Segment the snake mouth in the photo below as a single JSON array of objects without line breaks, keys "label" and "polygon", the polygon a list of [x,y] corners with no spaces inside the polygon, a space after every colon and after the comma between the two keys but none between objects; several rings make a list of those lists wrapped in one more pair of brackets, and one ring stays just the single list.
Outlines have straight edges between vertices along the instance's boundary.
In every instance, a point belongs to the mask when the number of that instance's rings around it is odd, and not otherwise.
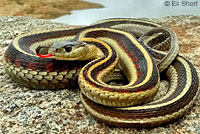
[{"label": "snake mouth", "polygon": [[[64,58],[66,57],[62,57],[56,56],[58,57],[53,57],[57,60],[64,60],[71,61],[80,60],[82,57],[81,56],[77,57],[70,57]],[[48,55],[47,54],[47,56],[48,56]]]},{"label": "snake mouth", "polygon": [[[37,57],[38,56],[41,58],[48,58],[53,56],[54,55],[50,53],[48,54],[44,54],[44,55],[40,53],[40,51],[42,48],[46,48],[44,47],[39,46],[36,50]],[[48,48],[49,48],[49,47],[48,46]]]}]

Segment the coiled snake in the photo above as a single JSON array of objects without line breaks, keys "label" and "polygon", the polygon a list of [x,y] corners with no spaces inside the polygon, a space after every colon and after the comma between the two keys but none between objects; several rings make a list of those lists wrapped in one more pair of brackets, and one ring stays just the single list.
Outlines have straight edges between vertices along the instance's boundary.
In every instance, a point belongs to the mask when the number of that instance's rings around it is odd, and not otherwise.
[{"label": "coiled snake", "polygon": [[[143,20],[131,19],[125,19],[111,19],[103,20],[89,26],[78,28],[63,29],[51,31],[44,31],[29,33],[15,38],[6,51],[4,57],[4,63],[7,73],[19,84],[30,88],[41,89],[53,89],[68,88],[76,86],[78,78],[78,84],[81,90],[81,99],[84,106],[89,113],[99,120],[111,125],[131,127],[147,127],[158,126],[162,124],[167,123],[181,116],[190,108],[198,94],[199,81],[197,73],[193,65],[183,57],[178,54],[179,48],[177,38],[174,32],[157,24]],[[170,84],[168,94],[163,98],[153,101],[152,100],[158,90],[160,83],[160,72],[165,73]],[[121,85],[110,85],[109,81],[124,80],[124,74],[128,82]]]}]

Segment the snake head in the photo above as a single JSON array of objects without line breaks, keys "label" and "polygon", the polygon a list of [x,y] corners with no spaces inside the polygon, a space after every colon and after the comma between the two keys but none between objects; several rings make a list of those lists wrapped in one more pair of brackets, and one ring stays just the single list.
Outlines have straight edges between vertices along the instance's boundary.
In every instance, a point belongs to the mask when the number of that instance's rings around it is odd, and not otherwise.
[{"label": "snake head", "polygon": [[[82,47],[80,46],[85,46],[80,44],[82,43],[78,42],[70,41],[64,41],[62,42],[57,42],[55,43],[51,46],[50,47],[40,46],[36,49],[37,56],[41,57],[42,58],[47,58],[51,57],[57,59],[63,59],[64,57],[68,57],[70,56],[64,56],[71,53],[69,52],[73,51],[71,50],[75,48],[75,46]],[[41,49],[43,49],[44,48],[48,48],[48,53],[46,54],[41,54]],[[73,54],[71,57],[75,57],[77,55]]]},{"label": "snake head", "polygon": [[39,52],[37,55],[40,57],[44,58],[51,57],[57,60],[89,60],[94,59],[95,55],[95,50],[94,45],[90,45],[84,42],[80,41],[79,41],[69,40],[71,41],[66,41],[58,42],[54,43],[50,48],[49,46],[48,54],[46,55],[39,55]]}]

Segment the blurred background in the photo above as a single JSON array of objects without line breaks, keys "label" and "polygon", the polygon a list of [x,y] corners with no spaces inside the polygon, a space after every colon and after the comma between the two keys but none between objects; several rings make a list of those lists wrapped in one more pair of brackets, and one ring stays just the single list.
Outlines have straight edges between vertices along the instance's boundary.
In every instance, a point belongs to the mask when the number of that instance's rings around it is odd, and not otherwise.
[{"label": "blurred background", "polygon": [[37,18],[48,19],[52,20],[54,22],[58,22],[76,25],[87,25],[101,19],[110,18],[156,18],[168,16],[185,15],[200,15],[200,0],[186,0],[188,1],[180,0],[0,0],[0,16],[29,16]]}]

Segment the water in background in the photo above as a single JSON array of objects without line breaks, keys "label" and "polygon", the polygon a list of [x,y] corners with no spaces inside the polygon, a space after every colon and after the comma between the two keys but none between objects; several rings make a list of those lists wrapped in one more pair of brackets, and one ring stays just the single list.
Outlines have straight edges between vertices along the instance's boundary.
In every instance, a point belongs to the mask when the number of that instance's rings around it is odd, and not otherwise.
[{"label": "water in background", "polygon": [[72,14],[63,16],[60,17],[52,20],[54,22],[58,22],[65,23],[73,25],[88,25],[98,20],[109,18],[141,18],[145,17],[150,18],[155,18],[174,15],[200,15],[200,0],[185,0],[187,1],[181,0],[83,0],[85,1],[102,4],[105,8],[77,10],[72,11]]}]

